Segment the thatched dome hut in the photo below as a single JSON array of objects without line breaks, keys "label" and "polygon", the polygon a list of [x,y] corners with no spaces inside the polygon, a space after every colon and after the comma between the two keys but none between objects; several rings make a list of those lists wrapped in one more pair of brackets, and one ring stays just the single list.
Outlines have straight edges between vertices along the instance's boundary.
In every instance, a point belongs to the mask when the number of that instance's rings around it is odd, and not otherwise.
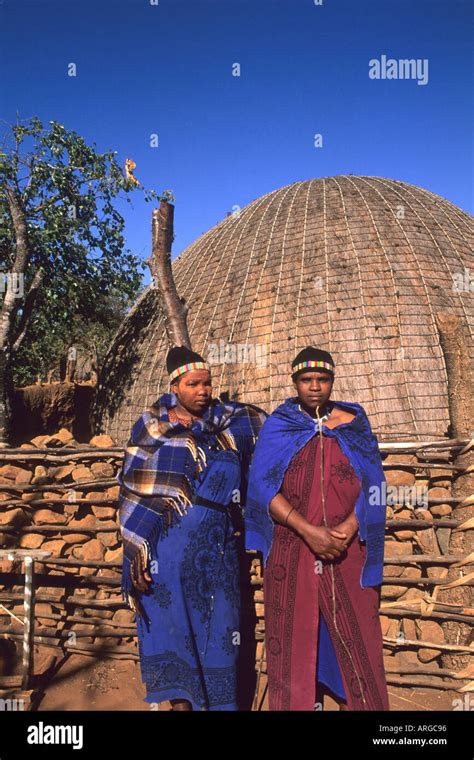
[{"label": "thatched dome hut", "polygon": [[[230,342],[236,355],[215,366],[213,374],[215,391],[271,410],[293,391],[288,369],[297,350],[312,343],[333,353],[338,370],[332,398],[359,401],[367,410],[376,433],[383,438],[413,440],[447,435],[449,423],[447,364],[440,340],[438,314],[457,316],[465,341],[465,350],[472,360],[474,311],[472,287],[474,230],[471,216],[438,195],[407,183],[378,177],[336,176],[297,182],[264,195],[211,228],[179,255],[172,265],[178,292],[189,305],[188,324],[193,348],[205,355]],[[107,357],[97,395],[96,416],[98,427],[123,445],[135,420],[168,386],[164,360],[168,346],[157,290],[146,288],[117,333]],[[238,347],[247,345],[248,355]]]}]

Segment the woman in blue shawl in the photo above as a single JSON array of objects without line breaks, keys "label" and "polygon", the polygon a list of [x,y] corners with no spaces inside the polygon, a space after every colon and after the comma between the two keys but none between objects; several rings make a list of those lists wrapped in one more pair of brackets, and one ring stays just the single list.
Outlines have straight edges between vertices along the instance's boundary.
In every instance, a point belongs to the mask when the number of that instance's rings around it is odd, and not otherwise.
[{"label": "woman in blue shawl", "polygon": [[237,710],[237,667],[240,639],[240,593],[238,545],[241,532],[241,504],[245,498],[247,472],[256,439],[266,415],[255,407],[213,399],[209,365],[198,354],[182,347],[174,347],[168,354],[167,363],[172,393],[162,395],[135,423],[127,447],[123,467],[118,477],[120,485],[120,517],[124,551],[122,582],[123,596],[136,612],[141,674],[146,687],[146,701],[151,704],[170,700],[173,710]]},{"label": "woman in blue shawl", "polygon": [[330,400],[335,368],[331,354],[309,346],[297,355],[292,365],[292,377],[298,395],[281,404],[266,421],[259,436],[251,466],[245,517],[247,548],[263,551],[264,562],[265,637],[270,710],[321,710],[323,693],[328,690],[344,710],[389,710],[383,659],[383,642],[379,616],[380,585],[382,580],[385,518],[384,476],[377,442],[363,408],[359,404]]}]

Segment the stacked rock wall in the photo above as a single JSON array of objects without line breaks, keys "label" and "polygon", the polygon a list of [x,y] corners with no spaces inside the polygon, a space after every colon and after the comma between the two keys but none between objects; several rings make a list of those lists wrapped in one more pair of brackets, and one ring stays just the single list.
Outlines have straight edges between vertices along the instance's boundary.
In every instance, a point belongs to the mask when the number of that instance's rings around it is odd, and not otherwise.
[{"label": "stacked rock wall", "polygon": [[[123,450],[107,435],[94,436],[87,445],[77,443],[65,428],[54,435],[37,437],[16,449],[0,449],[0,547],[51,551],[50,559],[35,563],[35,643],[98,656],[138,658],[134,613],[123,602],[120,587],[122,552],[118,516],[118,488],[116,477],[123,459]],[[472,586],[474,582],[468,575],[469,560],[450,550],[452,531],[472,530],[472,497],[453,496],[453,483],[470,468],[456,465],[456,455],[466,448],[466,442],[440,441],[423,448],[400,444],[381,444],[390,505],[387,511],[384,576],[380,608],[387,680],[392,684],[454,689],[462,688],[466,679],[453,680],[453,676],[465,666],[469,650],[467,637],[461,634],[455,642],[446,625],[472,622],[471,610],[437,597],[441,587],[454,580],[462,586]],[[22,633],[24,567],[18,562],[2,558],[0,565],[0,624],[2,636],[19,641]],[[257,558],[248,557],[249,572],[243,582],[253,595],[254,606],[242,625],[252,632],[255,620],[256,657],[258,680],[256,706],[266,679],[264,640],[264,605],[261,564]],[[450,671],[446,666],[446,652],[452,657]],[[453,508],[459,516],[461,505],[463,517],[453,519]]]},{"label": "stacked rock wall", "polygon": [[[88,445],[76,443],[66,428],[51,436],[39,436],[14,451],[0,450],[0,459],[7,463],[0,465],[0,544],[6,548],[39,549],[51,552],[51,558],[44,562],[35,562],[35,624],[36,642],[40,637],[52,644],[60,639],[63,646],[75,651],[130,653],[136,652],[134,614],[123,602],[120,590],[122,555],[118,517],[118,486],[116,476],[123,458],[123,449],[114,446],[110,436],[94,436]],[[0,564],[0,602],[21,619],[23,612],[23,581],[20,563],[4,559]],[[5,612],[0,618],[2,631],[8,628],[21,638],[21,626]]]}]

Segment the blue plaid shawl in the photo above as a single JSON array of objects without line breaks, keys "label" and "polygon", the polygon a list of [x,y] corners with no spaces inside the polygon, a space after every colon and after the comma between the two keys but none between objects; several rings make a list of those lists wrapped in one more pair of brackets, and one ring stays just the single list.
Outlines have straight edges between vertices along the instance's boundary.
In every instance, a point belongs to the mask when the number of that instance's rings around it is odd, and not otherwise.
[{"label": "blue plaid shawl", "polygon": [[[276,409],[266,421],[261,431],[256,445],[249,476],[248,495],[245,513],[246,537],[246,548],[261,551],[266,564],[272,541],[273,521],[269,513],[269,503],[280,489],[286,471],[295,454],[318,432],[318,423],[298,408],[299,400],[295,397],[287,400]],[[356,415],[352,421],[332,429],[323,426],[323,434],[336,438],[342,451],[347,457],[361,483],[361,489],[355,505],[355,512],[359,525],[358,530],[361,541],[366,541],[367,555],[360,581],[362,587],[373,586],[382,583],[386,508],[385,489],[381,486],[385,481],[377,440],[371,429],[369,421],[363,407],[356,403],[336,401],[336,405]]]},{"label": "blue plaid shawl", "polygon": [[[236,452],[241,470],[240,499],[242,504],[246,494],[247,473],[256,439],[267,415],[256,407],[231,401],[224,403],[214,398],[202,419],[197,420],[189,427],[169,421],[168,409],[177,405],[176,394],[170,393],[160,397],[134,424],[126,449],[122,468],[116,477],[120,485],[119,512],[124,554],[122,572],[122,595],[133,610],[140,611],[130,575],[131,566],[140,553],[146,566],[154,554],[157,540],[191,507],[201,480],[213,455],[208,446],[213,443],[218,449]],[[231,462],[222,461],[220,475],[227,468],[229,483],[235,472]]]}]

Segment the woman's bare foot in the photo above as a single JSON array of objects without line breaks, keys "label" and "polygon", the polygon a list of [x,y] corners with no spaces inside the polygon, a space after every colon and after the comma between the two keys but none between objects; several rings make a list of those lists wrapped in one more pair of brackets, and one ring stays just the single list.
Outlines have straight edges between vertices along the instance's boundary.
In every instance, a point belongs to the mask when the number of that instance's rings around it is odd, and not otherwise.
[{"label": "woman's bare foot", "polygon": [[172,711],[191,711],[192,707],[191,703],[187,700],[171,700]]}]

